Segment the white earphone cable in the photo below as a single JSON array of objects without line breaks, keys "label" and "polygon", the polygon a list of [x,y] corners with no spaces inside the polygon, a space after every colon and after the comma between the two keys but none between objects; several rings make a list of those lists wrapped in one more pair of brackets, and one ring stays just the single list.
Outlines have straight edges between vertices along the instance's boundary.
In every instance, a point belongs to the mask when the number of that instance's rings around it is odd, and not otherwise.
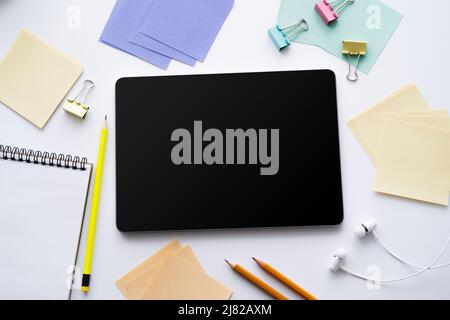
[{"label": "white earphone cable", "polygon": [[[402,277],[394,279],[385,280],[381,279],[379,280],[370,278],[353,272],[346,268],[342,266],[341,269],[342,270],[347,273],[358,278],[365,280],[371,281],[377,283],[390,283],[403,281],[419,275],[425,272],[431,268],[443,255],[447,249],[450,243],[450,238],[449,238],[446,243],[444,247],[439,254],[432,262],[430,265],[425,268],[416,267],[422,269],[412,274]],[[395,257],[401,261],[400,259],[395,256],[393,257]]]},{"label": "white earphone cable", "polygon": [[[380,238],[376,230],[373,230],[372,234],[373,234],[375,239],[377,243],[393,257],[401,262],[410,266],[417,269],[423,270],[424,268],[423,266],[419,266],[407,261],[407,260],[401,257],[397,254],[395,253],[389,248],[387,246]],[[433,270],[444,268],[450,266],[450,262],[448,263],[436,266],[433,264],[429,267],[426,269]],[[445,248],[442,254],[442,256],[445,251],[448,245],[448,241],[447,240],[447,245],[443,247]]]}]

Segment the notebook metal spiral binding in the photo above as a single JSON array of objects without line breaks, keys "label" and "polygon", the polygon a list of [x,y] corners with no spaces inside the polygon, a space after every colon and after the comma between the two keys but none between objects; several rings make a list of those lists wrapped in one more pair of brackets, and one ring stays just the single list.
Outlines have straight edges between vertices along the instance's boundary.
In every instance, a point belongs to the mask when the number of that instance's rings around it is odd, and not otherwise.
[{"label": "notebook metal spiral binding", "polygon": [[87,165],[87,158],[85,157],[81,158],[77,156],[75,156],[45,152],[37,151],[29,149],[15,147],[0,145],[0,157],[6,160],[6,159],[23,162],[39,164],[53,166],[69,168],[83,170],[85,170]]}]

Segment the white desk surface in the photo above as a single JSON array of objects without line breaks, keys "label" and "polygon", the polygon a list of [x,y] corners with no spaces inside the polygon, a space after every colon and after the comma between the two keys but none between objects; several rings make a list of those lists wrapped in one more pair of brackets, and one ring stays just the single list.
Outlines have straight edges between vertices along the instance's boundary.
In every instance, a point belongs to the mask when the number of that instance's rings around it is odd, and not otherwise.
[{"label": "white desk surface", "polygon": [[[450,62],[448,58],[450,30],[447,23],[450,1],[436,0],[418,3],[407,0],[384,0],[404,15],[404,19],[369,76],[363,75],[355,85],[345,79],[347,64],[316,47],[294,44],[283,54],[277,53],[267,35],[267,29],[275,24],[280,0],[237,0],[205,63],[193,68],[174,61],[166,72],[97,41],[114,5],[114,0],[91,1],[85,0],[0,0],[0,57],[4,55],[21,28],[25,27],[77,58],[86,67],[82,79],[91,78],[97,85],[88,102],[93,107],[85,121],[78,121],[59,108],[43,131],[37,129],[6,107],[0,106],[0,143],[87,156],[91,161],[96,162],[100,122],[106,113],[109,117],[110,131],[92,275],[91,291],[85,299],[123,299],[114,282],[119,276],[174,238],[192,246],[208,273],[234,290],[233,299],[267,299],[266,295],[234,274],[224,262],[224,258],[240,263],[293,298],[297,297],[269,277],[252,262],[251,255],[266,260],[322,299],[450,299],[450,269],[428,272],[412,280],[373,289],[364,282],[341,273],[333,274],[327,268],[327,261],[340,246],[349,251],[347,266],[362,273],[379,270],[384,278],[393,278],[407,274],[412,271],[387,255],[371,239],[359,240],[352,233],[353,228],[367,218],[374,217],[379,223],[379,234],[401,254],[418,264],[428,264],[450,236],[450,209],[377,194],[372,191],[374,169],[371,163],[345,124],[347,119],[407,83],[414,82],[419,85],[430,105],[436,108],[450,108],[448,85],[450,81]],[[115,173],[114,84],[119,77],[282,70],[324,69],[334,69],[337,77],[345,216],[345,222],[338,227],[299,228],[264,230],[239,230],[122,234],[115,227]],[[66,25],[74,5],[81,11],[81,28],[73,30]],[[296,97],[292,97],[292,103],[301,106],[301,87]],[[70,93],[71,97],[83,86],[80,80]],[[329,191],[324,180],[323,198],[325,202]],[[450,261],[450,251],[443,259]],[[318,202],[316,211],[323,210]],[[82,295],[77,291],[74,296],[78,298]]]}]

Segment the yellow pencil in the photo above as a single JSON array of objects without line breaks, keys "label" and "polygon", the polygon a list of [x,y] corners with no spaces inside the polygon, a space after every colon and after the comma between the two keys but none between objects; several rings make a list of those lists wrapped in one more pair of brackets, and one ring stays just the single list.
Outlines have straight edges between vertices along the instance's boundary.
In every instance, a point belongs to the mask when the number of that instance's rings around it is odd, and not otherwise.
[{"label": "yellow pencil", "polygon": [[283,295],[278,291],[265,282],[254,275],[241,266],[237,264],[231,263],[227,260],[225,260],[235,272],[239,273],[242,276],[260,288],[275,298],[279,300],[288,300],[288,298]]},{"label": "yellow pencil", "polygon": [[282,282],[304,298],[308,300],[317,300],[317,298],[288,278],[280,272],[267,263],[253,257],[252,259],[264,270]]},{"label": "yellow pencil", "polygon": [[107,127],[107,115],[105,117],[101,131],[99,149],[93,189],[92,201],[88,232],[86,248],[82,281],[82,291],[86,293],[88,292],[89,288],[90,279],[95,238],[100,198],[104,163],[108,130]]}]

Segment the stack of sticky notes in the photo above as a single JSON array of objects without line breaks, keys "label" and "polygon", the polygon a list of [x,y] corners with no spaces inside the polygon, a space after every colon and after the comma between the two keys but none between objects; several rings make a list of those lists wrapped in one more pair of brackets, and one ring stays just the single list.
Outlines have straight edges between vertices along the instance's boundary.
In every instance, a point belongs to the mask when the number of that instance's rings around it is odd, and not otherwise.
[{"label": "stack of sticky notes", "polygon": [[190,246],[183,246],[176,240],[174,240],[121,277],[116,284],[126,299],[135,300],[225,300],[231,297],[232,291],[217,281],[207,275]]},{"label": "stack of sticky notes", "polygon": [[376,167],[375,185],[374,189],[378,192],[423,201],[440,205],[448,205],[450,186],[450,120],[447,110],[435,110],[430,108],[416,85],[407,85],[349,121],[348,125]]},{"label": "stack of sticky notes", "polygon": [[99,40],[104,43],[140,58],[165,70],[172,59],[194,66],[198,60],[203,63],[219,31],[232,8],[234,0],[118,0]]}]

